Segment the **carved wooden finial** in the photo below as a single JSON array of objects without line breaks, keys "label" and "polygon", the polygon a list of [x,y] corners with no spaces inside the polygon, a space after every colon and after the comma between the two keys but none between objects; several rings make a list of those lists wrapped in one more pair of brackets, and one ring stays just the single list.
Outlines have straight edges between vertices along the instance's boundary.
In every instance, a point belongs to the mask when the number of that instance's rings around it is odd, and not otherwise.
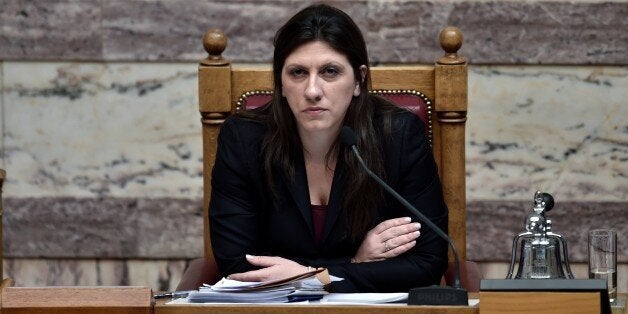
[{"label": "carved wooden finial", "polygon": [[457,27],[449,26],[442,30],[439,37],[441,46],[445,53],[443,57],[439,58],[438,63],[443,64],[463,64],[466,60],[462,57],[457,54],[458,51],[462,45],[463,41],[463,36],[461,31]]},{"label": "carved wooden finial", "polygon": [[221,55],[224,51],[227,45],[227,37],[221,29],[214,28],[208,30],[203,37],[203,48],[208,52],[208,57],[202,60],[200,64],[207,65],[225,65],[229,63],[229,61],[223,58]]}]

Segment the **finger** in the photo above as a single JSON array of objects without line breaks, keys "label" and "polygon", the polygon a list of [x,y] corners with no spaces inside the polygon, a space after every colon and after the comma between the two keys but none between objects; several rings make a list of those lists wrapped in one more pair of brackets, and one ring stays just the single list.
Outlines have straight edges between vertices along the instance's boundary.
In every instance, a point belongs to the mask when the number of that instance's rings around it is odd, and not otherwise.
[{"label": "finger", "polygon": [[394,248],[394,246],[392,246],[392,245],[387,242],[389,241],[385,241],[381,244],[383,244],[383,252],[384,254]]},{"label": "finger", "polygon": [[258,269],[260,270],[255,270],[242,273],[237,273],[229,275],[228,278],[234,280],[240,281],[253,282],[264,281],[267,276],[265,269]]},{"label": "finger", "polygon": [[373,230],[376,234],[380,234],[385,231],[393,227],[401,225],[408,224],[412,221],[410,217],[400,217],[402,218],[397,218],[386,220],[377,225]]},{"label": "finger", "polygon": [[420,231],[413,231],[413,232],[397,236],[386,241],[388,244],[389,248],[391,248],[403,245],[410,242],[414,241],[419,238],[420,234]]},{"label": "finger", "polygon": [[385,240],[389,240],[395,238],[399,236],[408,234],[412,234],[417,231],[420,230],[421,227],[420,223],[416,222],[418,223],[411,223],[395,226],[390,228],[381,234],[383,236]]},{"label": "finger", "polygon": [[272,266],[278,264],[278,259],[277,257],[269,256],[256,256],[247,254],[245,256],[247,260],[247,261],[253,265],[259,266],[266,267]]},{"label": "finger", "polygon": [[386,258],[390,258],[398,256],[406,252],[416,245],[416,241],[412,241],[405,244],[396,247],[384,253],[383,256]]}]

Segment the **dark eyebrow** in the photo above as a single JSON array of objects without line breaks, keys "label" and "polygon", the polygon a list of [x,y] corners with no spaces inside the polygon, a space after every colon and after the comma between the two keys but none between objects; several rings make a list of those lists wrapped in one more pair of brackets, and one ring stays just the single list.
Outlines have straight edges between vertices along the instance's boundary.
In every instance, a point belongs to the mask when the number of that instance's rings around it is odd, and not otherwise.
[{"label": "dark eyebrow", "polygon": [[[334,61],[330,61],[321,65],[318,69],[318,71],[331,67],[338,68],[336,69],[343,70],[347,67],[338,62]],[[288,63],[290,64],[286,64],[283,66],[287,69],[291,69],[298,68],[307,69],[307,67],[299,63]]]},{"label": "dark eyebrow", "polygon": [[332,62],[328,62],[322,65],[321,68],[322,69],[330,67],[334,67],[342,69],[346,68],[340,63],[335,62],[331,61]]}]

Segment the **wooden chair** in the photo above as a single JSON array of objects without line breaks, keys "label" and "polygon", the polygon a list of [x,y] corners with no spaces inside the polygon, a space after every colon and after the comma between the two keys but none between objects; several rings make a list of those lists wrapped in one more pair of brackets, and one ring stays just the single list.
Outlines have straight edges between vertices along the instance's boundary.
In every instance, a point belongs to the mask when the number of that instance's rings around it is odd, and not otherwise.
[{"label": "wooden chair", "polygon": [[[409,107],[425,121],[430,135],[434,156],[439,168],[445,200],[449,209],[449,234],[455,243],[463,267],[461,273],[474,275],[479,286],[479,270],[472,264],[465,263],[466,255],[465,145],[465,125],[467,113],[467,62],[456,53],[462,44],[462,34],[457,28],[447,27],[440,33],[440,43],[445,53],[434,65],[371,66],[373,92],[381,94],[399,105]],[[188,267],[177,289],[195,289],[203,283],[214,283],[218,278],[209,235],[208,209],[211,193],[211,173],[215,158],[217,141],[220,125],[228,116],[241,109],[257,106],[268,100],[273,89],[271,65],[233,65],[221,56],[227,44],[227,37],[221,30],[213,29],[204,34],[203,45],[209,56],[200,63],[198,72],[199,92],[199,105],[201,117],[203,138],[204,193],[203,206],[205,258],[193,260]]]}]

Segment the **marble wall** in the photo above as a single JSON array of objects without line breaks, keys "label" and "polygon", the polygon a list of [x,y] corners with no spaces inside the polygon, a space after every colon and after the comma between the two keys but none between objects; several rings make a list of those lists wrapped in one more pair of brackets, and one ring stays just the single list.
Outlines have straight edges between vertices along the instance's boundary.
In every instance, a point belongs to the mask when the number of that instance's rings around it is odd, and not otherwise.
[{"label": "marble wall", "polygon": [[[202,255],[202,157],[196,74],[197,60],[203,57],[200,38],[208,27],[222,27],[231,39],[225,55],[235,62],[269,62],[273,31],[307,1],[142,1],[0,0],[0,79],[1,167],[8,171],[4,189],[4,272],[20,285],[143,285],[162,290],[173,289],[189,259]],[[585,230],[607,226],[620,231],[620,262],[628,264],[628,198],[628,37],[626,33],[628,4],[622,1],[333,1],[352,15],[365,32],[374,63],[431,63],[441,54],[435,39],[441,27],[451,24],[461,28],[466,38],[461,53],[469,59],[469,109],[467,133],[468,258],[483,263],[486,276],[497,277],[509,255],[512,237],[523,229],[522,222],[537,188],[552,193],[558,203],[551,213],[556,231],[570,240],[570,258],[575,262],[586,262]],[[619,274],[620,291],[628,291],[628,276],[625,271]]]}]

